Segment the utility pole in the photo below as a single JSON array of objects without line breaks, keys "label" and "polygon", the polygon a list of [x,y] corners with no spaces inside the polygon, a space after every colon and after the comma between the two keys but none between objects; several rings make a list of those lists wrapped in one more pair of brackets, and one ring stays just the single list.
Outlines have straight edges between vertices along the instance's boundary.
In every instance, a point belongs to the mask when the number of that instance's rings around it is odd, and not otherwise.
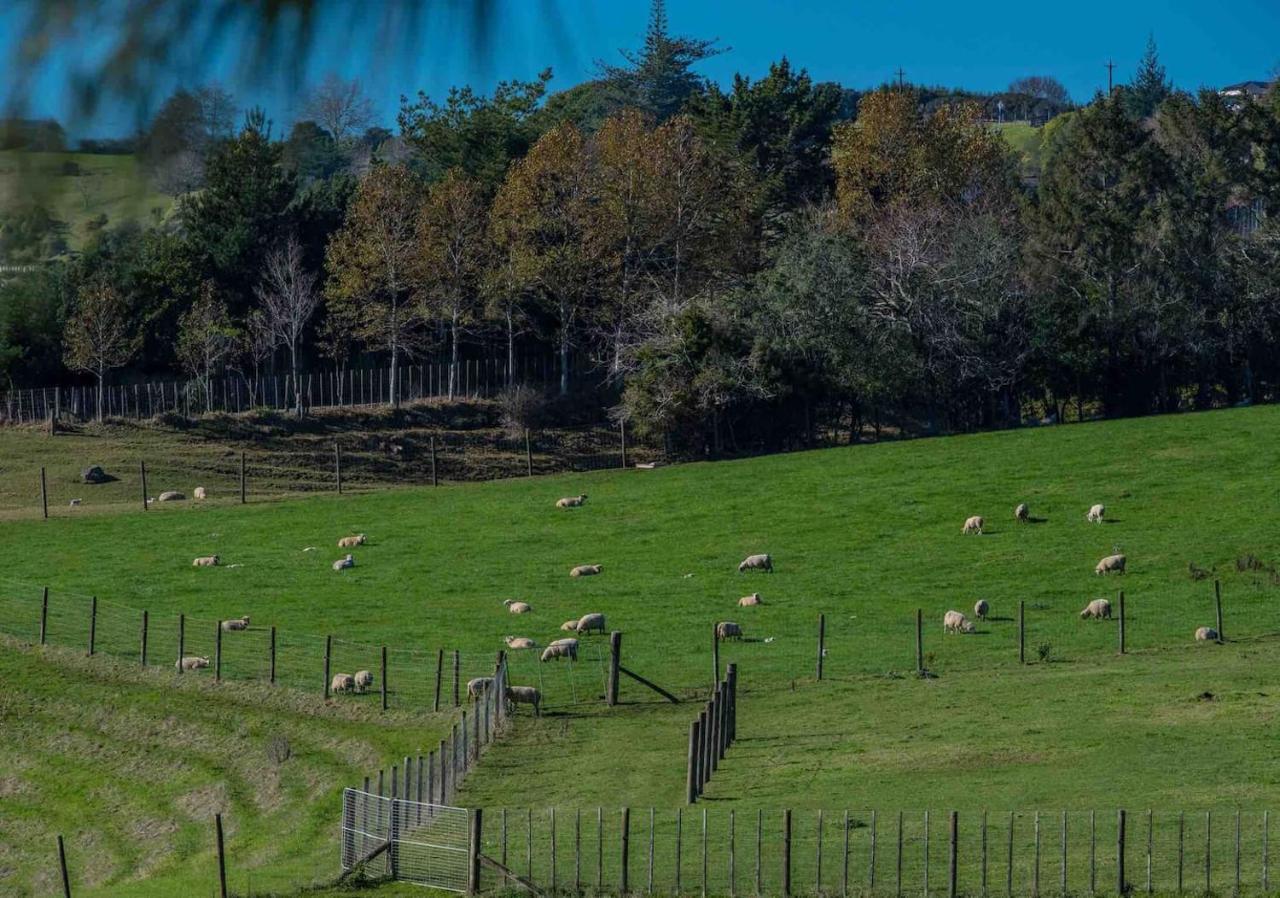
[{"label": "utility pole", "polygon": [[898,80],[898,86],[901,91],[905,88],[905,72],[900,66],[896,73]]},{"label": "utility pole", "polygon": [[1108,72],[1108,97],[1112,96],[1113,92],[1113,75],[1115,64],[1113,60],[1109,59],[1105,66]]}]

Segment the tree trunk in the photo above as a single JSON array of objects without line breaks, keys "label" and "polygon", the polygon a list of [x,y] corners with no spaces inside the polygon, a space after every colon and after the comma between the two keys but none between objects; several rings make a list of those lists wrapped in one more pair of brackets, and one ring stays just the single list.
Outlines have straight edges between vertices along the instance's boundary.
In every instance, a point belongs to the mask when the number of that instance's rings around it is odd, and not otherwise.
[{"label": "tree trunk", "polygon": [[399,408],[399,393],[397,387],[397,369],[399,357],[399,347],[398,342],[393,342],[391,346],[391,365],[388,378],[389,396],[389,404],[394,408]]},{"label": "tree trunk", "polygon": [[300,419],[303,415],[303,406],[302,393],[300,385],[298,368],[296,340],[290,340],[291,368],[295,393],[295,404],[296,414]]},{"label": "tree trunk", "polygon": [[562,397],[568,395],[569,389],[569,348],[568,327],[562,325],[559,353],[560,359],[560,385],[559,390]]},{"label": "tree trunk", "polygon": [[102,423],[104,419],[103,408],[103,403],[105,379],[105,370],[99,370],[97,373],[98,384],[97,389],[96,416],[99,423]]},{"label": "tree trunk", "polygon": [[515,382],[514,331],[513,317],[509,312],[506,317],[507,325],[507,382],[508,386],[514,386]]},{"label": "tree trunk", "polygon": [[455,394],[455,386],[456,374],[459,362],[459,348],[460,340],[456,314],[453,314],[451,322],[451,354],[449,388],[449,399],[452,400]]}]

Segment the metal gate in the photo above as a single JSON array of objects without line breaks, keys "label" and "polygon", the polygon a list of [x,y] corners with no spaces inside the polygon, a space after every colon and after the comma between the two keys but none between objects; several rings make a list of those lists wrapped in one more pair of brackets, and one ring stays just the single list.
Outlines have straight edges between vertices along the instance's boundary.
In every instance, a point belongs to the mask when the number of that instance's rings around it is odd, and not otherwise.
[{"label": "metal gate", "polygon": [[341,857],[343,871],[350,872],[361,866],[368,872],[450,891],[465,892],[468,886],[469,866],[468,809],[387,797],[349,788],[343,794]]}]

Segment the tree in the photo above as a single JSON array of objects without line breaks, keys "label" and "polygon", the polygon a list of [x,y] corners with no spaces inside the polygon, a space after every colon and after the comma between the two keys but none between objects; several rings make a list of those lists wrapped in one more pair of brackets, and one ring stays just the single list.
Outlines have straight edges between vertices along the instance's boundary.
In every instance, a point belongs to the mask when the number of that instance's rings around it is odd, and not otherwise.
[{"label": "tree", "polygon": [[319,295],[316,289],[316,275],[306,268],[302,246],[292,234],[283,246],[272,251],[267,257],[262,281],[256,290],[266,317],[266,326],[273,336],[275,344],[287,347],[290,355],[290,366],[297,410],[302,411],[302,394],[299,376],[298,351],[308,324],[319,303]]},{"label": "tree", "polygon": [[212,409],[212,378],[231,356],[237,345],[240,333],[232,326],[226,302],[219,297],[213,282],[205,281],[195,302],[180,318],[177,348],[177,355],[185,370],[202,385],[206,409]]},{"label": "tree", "polygon": [[199,111],[199,119],[204,139],[209,142],[215,142],[231,138],[234,134],[236,107],[233,95],[216,82],[200,87],[193,92]]},{"label": "tree", "polygon": [[138,351],[140,340],[131,322],[127,305],[113,287],[103,281],[84,284],[79,290],[74,310],[67,322],[64,337],[64,358],[68,367],[91,374],[97,379],[97,420],[103,420],[105,379],[108,371],[126,365]]},{"label": "tree", "polygon": [[265,312],[256,308],[247,315],[232,359],[234,368],[239,372],[246,383],[250,407],[258,404],[257,388],[260,382],[263,366],[272,356],[278,344],[276,334],[272,328]]},{"label": "tree", "polygon": [[332,137],[314,121],[306,120],[295,123],[283,145],[282,164],[295,173],[300,183],[305,184],[328,177],[341,169],[345,162],[345,158]]},{"label": "tree", "polygon": [[356,324],[356,335],[387,350],[390,358],[389,401],[397,407],[400,401],[399,364],[405,356],[412,356],[420,346],[425,315],[422,304],[414,298],[418,221],[422,192],[421,182],[407,169],[397,166],[376,166],[361,183],[350,204],[343,227],[330,240],[326,262],[327,280],[326,295],[331,317]]},{"label": "tree", "polygon": [[1166,69],[1160,62],[1154,36],[1149,36],[1145,52],[1132,82],[1126,86],[1123,93],[1126,109],[1130,115],[1136,118],[1145,118],[1153,115],[1163,100],[1171,94],[1173,88],[1166,75]]},{"label": "tree", "polygon": [[309,94],[305,106],[305,115],[314,121],[329,134],[336,144],[342,145],[352,140],[361,132],[374,123],[375,113],[372,100],[364,94],[359,80],[344,81],[332,72]]},{"label": "tree", "polygon": [[1047,100],[1062,106],[1069,106],[1071,99],[1068,90],[1062,83],[1052,76],[1042,75],[1030,75],[1016,79],[1010,83],[1008,89],[1009,93],[1022,94],[1039,99]]}]

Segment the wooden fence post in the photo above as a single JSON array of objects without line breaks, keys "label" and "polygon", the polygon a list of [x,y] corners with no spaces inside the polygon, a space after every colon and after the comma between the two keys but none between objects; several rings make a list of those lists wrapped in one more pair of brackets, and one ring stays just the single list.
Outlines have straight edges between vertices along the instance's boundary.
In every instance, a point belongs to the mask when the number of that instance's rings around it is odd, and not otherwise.
[{"label": "wooden fence post", "polygon": [[820,612],[818,624],[818,649],[816,665],[816,677],[819,682],[823,679],[823,662],[825,654],[825,614]]},{"label": "wooden fence post", "polygon": [[270,627],[269,658],[270,665],[269,670],[269,680],[270,684],[274,685],[276,681],[277,641],[277,630],[275,624]]},{"label": "wooden fence post", "polygon": [[1007,860],[1006,883],[1006,894],[1007,898],[1012,898],[1013,892],[1014,845],[1014,836],[1015,816],[1015,812],[1010,812],[1007,837]]},{"label": "wooden fence post", "polygon": [[1126,654],[1126,632],[1125,593],[1121,589],[1118,594],[1119,618],[1118,636],[1119,642],[1119,654]]},{"label": "wooden fence post", "polygon": [[145,608],[142,612],[140,651],[140,663],[142,667],[146,666],[147,660],[148,622],[148,612]]},{"label": "wooden fence post", "polygon": [[435,435],[430,438],[430,466],[432,486],[436,488],[439,484],[437,470],[437,456]]},{"label": "wooden fence post", "polygon": [[1018,655],[1020,664],[1025,664],[1025,600],[1019,600],[1018,625]]},{"label": "wooden fence post", "polygon": [[334,446],[335,481],[336,487],[336,491],[340,496],[342,493],[341,456],[339,443],[335,440]]},{"label": "wooden fence post", "polygon": [[1225,642],[1225,637],[1223,627],[1223,618],[1221,592],[1220,581],[1215,578],[1215,597],[1216,623],[1219,642]]},{"label": "wooden fence post", "polygon": [[40,469],[40,486],[42,509],[43,519],[48,520],[48,503],[47,492],[46,469],[43,465]]},{"label": "wooden fence post", "polygon": [[241,504],[246,504],[247,498],[246,456],[246,453],[243,449],[240,456],[240,500]]},{"label": "wooden fence post", "polygon": [[531,448],[531,436],[529,428],[524,428],[524,438],[526,462],[526,476],[533,476],[533,470]]},{"label": "wooden fence post", "polygon": [[71,891],[63,837],[60,833],[57,837],[57,841],[60,871],[64,898],[71,898]]},{"label": "wooden fence post", "polygon": [[958,838],[958,811],[952,810],[949,816],[949,844],[948,867],[948,898],[957,898],[957,860]]},{"label": "wooden fence post", "polygon": [[916,647],[916,665],[917,673],[921,675],[925,672],[923,653],[922,618],[922,610],[917,608],[916,615],[915,639]]},{"label": "wooden fence post", "polygon": [[621,846],[620,895],[625,896],[629,891],[629,881],[630,813],[629,807],[623,807],[621,814]]},{"label": "wooden fence post", "polygon": [[719,679],[719,644],[718,625],[713,623],[712,636],[713,634],[712,645],[713,673],[712,685],[714,693],[715,686]]},{"label": "wooden fence post", "polygon": [[387,675],[388,666],[387,661],[387,648],[384,644],[381,648],[381,678],[380,682],[381,690],[381,706],[383,711],[388,710],[388,698]]},{"label": "wooden fence post", "polygon": [[48,605],[49,590],[47,586],[43,588],[39,632],[39,645],[46,645],[47,635]]},{"label": "wooden fence post", "polygon": [[454,649],[453,654],[453,699],[454,707],[459,707],[461,703],[460,698],[460,655],[459,650]]},{"label": "wooden fence post", "polygon": [[791,893],[791,875],[792,813],[791,809],[785,809],[783,819],[782,894],[788,897]]},{"label": "wooden fence post", "polygon": [[622,635],[621,631],[612,631],[610,635],[610,655],[607,684],[606,698],[608,706],[614,706],[618,705],[620,656]]},{"label": "wooden fence post", "polygon": [[324,669],[323,673],[324,677],[323,696],[326,701],[330,696],[330,682],[331,650],[332,636],[327,634],[325,642],[324,663]]},{"label": "wooden fence post", "polygon": [[147,482],[145,461],[140,461],[141,488],[142,492],[141,498],[144,511],[148,510]]},{"label": "wooden fence post", "polygon": [[736,739],[736,723],[737,667],[736,663],[728,663],[726,671],[726,681],[728,685],[729,703],[728,744],[732,744]]},{"label": "wooden fence post", "polygon": [[471,811],[469,851],[468,895],[477,895],[480,889],[481,873],[481,866],[480,862],[482,839],[482,808],[476,808]]},{"label": "wooden fence post", "polygon": [[1116,891],[1117,895],[1123,896],[1127,891],[1125,868],[1126,824],[1126,813],[1125,809],[1119,809],[1117,816],[1117,882]]},{"label": "wooden fence post", "polygon": [[215,622],[215,663],[214,667],[215,673],[215,683],[220,682],[221,678],[222,646],[222,628],[220,622]]},{"label": "wooden fence post", "polygon": [[90,621],[88,647],[88,655],[92,657],[95,653],[97,609],[97,600],[96,596],[91,597]]},{"label": "wooden fence post", "polygon": [[185,653],[185,615],[180,613],[178,623],[178,662],[177,669],[180,674],[183,670],[181,662]]},{"label": "wooden fence post", "polygon": [[444,649],[438,649],[435,684],[434,703],[433,710],[437,713],[440,709],[440,705],[442,682],[443,669]]},{"label": "wooden fence post", "polygon": [[699,721],[696,719],[690,723],[687,759],[686,798],[687,804],[693,804],[697,797],[699,785],[697,781],[698,772],[697,767],[698,756],[697,749],[699,738]]},{"label": "wooden fence post", "polygon": [[218,812],[215,817],[217,856],[219,873],[220,898],[227,898],[226,868],[222,819],[222,815]]},{"label": "wooden fence post", "polygon": [[1211,894],[1211,853],[1212,849],[1211,828],[1211,811],[1206,811],[1205,816],[1206,845],[1205,862],[1205,895]]}]

